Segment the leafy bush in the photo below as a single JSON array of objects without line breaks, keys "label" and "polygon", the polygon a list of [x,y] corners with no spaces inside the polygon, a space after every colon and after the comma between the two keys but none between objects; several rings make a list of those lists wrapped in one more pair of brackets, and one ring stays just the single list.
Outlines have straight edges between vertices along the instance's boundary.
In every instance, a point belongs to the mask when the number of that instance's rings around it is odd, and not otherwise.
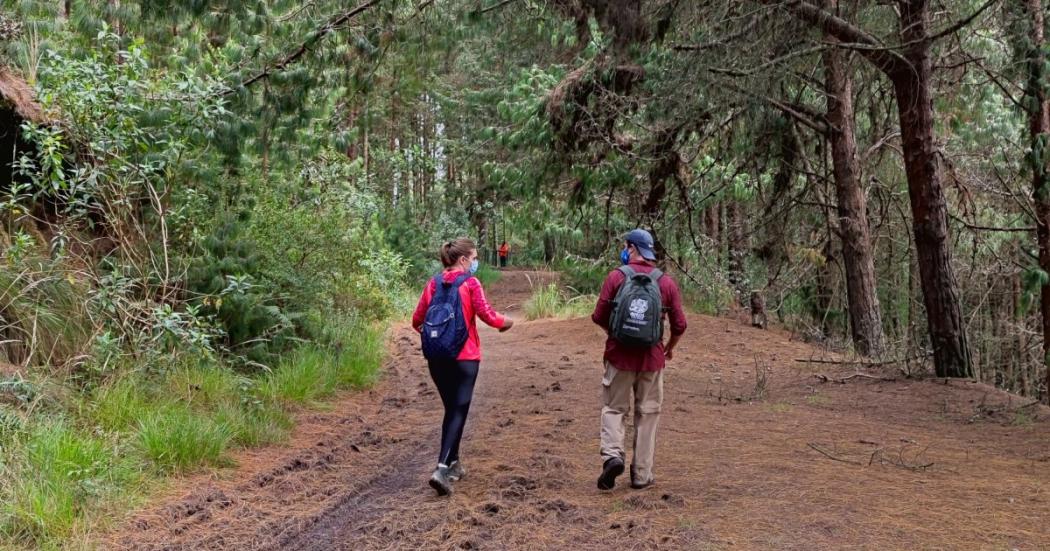
[{"label": "leafy bush", "polygon": [[271,352],[280,349],[293,327],[292,318],[277,305],[274,297],[256,282],[260,279],[260,270],[253,243],[240,238],[241,222],[232,220],[225,223],[203,242],[204,254],[194,259],[187,275],[187,286],[192,298],[190,302],[204,317],[212,317],[219,322],[227,348],[246,355],[249,360],[261,363],[267,361]]},{"label": "leafy bush", "polygon": [[617,267],[612,262],[601,259],[589,259],[571,255],[566,257],[556,265],[556,270],[562,274],[562,280],[566,286],[576,290],[582,294],[597,294],[600,290],[606,276]]}]

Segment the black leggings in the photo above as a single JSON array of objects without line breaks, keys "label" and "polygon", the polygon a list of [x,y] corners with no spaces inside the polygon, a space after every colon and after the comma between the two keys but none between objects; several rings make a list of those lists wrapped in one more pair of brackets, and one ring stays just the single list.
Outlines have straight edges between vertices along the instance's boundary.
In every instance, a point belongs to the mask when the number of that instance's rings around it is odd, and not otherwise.
[{"label": "black leggings", "polygon": [[459,458],[459,447],[468,413],[479,368],[480,361],[430,360],[428,365],[431,376],[437,387],[444,406],[444,416],[442,426],[441,448],[439,458],[439,464],[450,465]]}]

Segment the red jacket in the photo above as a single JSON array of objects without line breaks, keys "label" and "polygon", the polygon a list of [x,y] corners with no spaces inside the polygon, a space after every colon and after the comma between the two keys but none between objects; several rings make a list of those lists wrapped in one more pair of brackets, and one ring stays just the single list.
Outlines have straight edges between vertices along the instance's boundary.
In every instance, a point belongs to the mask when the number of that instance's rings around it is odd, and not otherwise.
[{"label": "red jacket", "polygon": [[[652,347],[631,347],[623,345],[610,337],[606,341],[604,359],[619,369],[627,371],[659,371],[665,367],[664,347],[662,342]],[[670,321],[670,330],[672,335],[682,335],[687,327],[687,321],[682,305],[681,295],[675,281],[666,273],[658,282],[661,294],[662,309]],[[596,307],[592,315],[592,320],[608,332],[615,297],[626,277],[620,270],[614,270],[605,278]],[[652,264],[642,261],[632,261],[629,266],[638,273],[649,273],[655,268]]]},{"label": "red jacket", "polygon": [[[475,277],[469,277],[459,288],[461,303],[468,330],[468,338],[457,359],[461,361],[481,361],[481,350],[480,341],[477,331],[476,317],[480,317],[486,324],[498,329],[503,327],[505,318],[494,310],[487,301],[480,281]],[[412,326],[418,332],[422,327],[428,307],[436,289],[435,279],[431,278],[425,287],[412,317]],[[450,283],[463,273],[461,270],[443,272],[443,280]]]}]

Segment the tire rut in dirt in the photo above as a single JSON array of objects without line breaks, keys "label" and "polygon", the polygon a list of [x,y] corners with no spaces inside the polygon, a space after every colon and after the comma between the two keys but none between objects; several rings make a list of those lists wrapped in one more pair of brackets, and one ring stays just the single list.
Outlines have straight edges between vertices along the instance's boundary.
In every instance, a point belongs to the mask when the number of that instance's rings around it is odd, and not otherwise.
[{"label": "tire rut in dirt", "polygon": [[432,433],[415,443],[410,449],[392,454],[383,463],[390,466],[389,470],[382,472],[343,494],[322,511],[310,517],[294,519],[279,529],[275,535],[276,543],[261,549],[276,550],[292,549],[307,551],[323,551],[352,548],[353,533],[390,511],[392,501],[405,499],[406,490],[418,495],[424,492],[420,477],[429,465],[431,448],[439,433]]}]

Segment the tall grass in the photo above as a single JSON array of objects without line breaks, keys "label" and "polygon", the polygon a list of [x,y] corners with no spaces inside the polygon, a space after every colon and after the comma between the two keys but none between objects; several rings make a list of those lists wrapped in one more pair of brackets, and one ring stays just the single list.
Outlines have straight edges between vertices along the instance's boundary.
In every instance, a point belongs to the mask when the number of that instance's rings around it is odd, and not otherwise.
[{"label": "tall grass", "polygon": [[320,346],[306,346],[292,353],[271,373],[265,378],[261,386],[261,394],[267,399],[277,402],[292,405],[311,403],[330,395],[336,390],[332,357]]},{"label": "tall grass", "polygon": [[146,413],[156,408],[156,404],[147,393],[141,381],[136,377],[127,377],[111,383],[96,390],[93,401],[90,407],[90,416],[103,430],[118,432],[125,432],[137,425],[138,421],[144,417]]},{"label": "tall grass", "polygon": [[15,457],[5,475],[2,526],[3,534],[12,540],[35,543],[39,546],[56,542],[71,535],[86,514],[99,507],[103,502],[125,495],[142,477],[141,464],[125,454],[115,443],[75,428],[65,421],[59,419],[44,421],[32,427],[7,458]]},{"label": "tall grass", "polygon": [[592,310],[596,300],[595,295],[576,295],[568,298],[565,293],[558,288],[557,284],[552,283],[537,289],[534,293],[526,302],[523,307],[527,320],[533,320],[547,318],[555,318],[566,319],[587,316]]},{"label": "tall grass", "polygon": [[6,266],[0,269],[0,309],[4,314],[0,322],[0,360],[19,365],[61,365],[84,351],[89,345],[92,329],[87,310],[87,297],[85,291],[74,283],[74,278],[47,259],[28,258],[19,260],[14,266]]},{"label": "tall grass", "polygon": [[384,334],[378,327],[359,324],[350,324],[344,326],[341,338],[336,344],[337,352],[333,359],[334,374],[337,385],[340,389],[365,388],[375,383],[379,376],[384,354]]},{"label": "tall grass", "polygon": [[551,284],[540,287],[533,294],[525,303],[523,307],[527,320],[532,320],[555,317],[557,314],[563,302],[563,298],[556,284]]},{"label": "tall grass", "polygon": [[264,398],[275,402],[295,405],[308,404],[329,396],[337,390],[364,387],[373,383],[378,375],[382,360],[382,334],[376,327],[359,322],[347,325],[340,333],[328,337],[333,341],[328,345],[305,346],[288,356],[283,363],[263,380],[260,392]]},{"label": "tall grass", "polygon": [[126,508],[144,495],[152,482],[169,474],[232,464],[230,450],[282,441],[289,436],[294,411],[329,397],[339,390],[367,387],[377,379],[385,351],[381,327],[352,320],[335,320],[319,341],[289,353],[266,376],[248,377],[218,363],[202,361],[180,362],[173,366],[113,372],[78,399],[73,387],[63,387],[61,399],[52,398],[21,409],[0,404],[0,548],[6,543],[54,548],[74,537],[90,531],[104,518],[115,518],[114,509]]},{"label": "tall grass", "polygon": [[185,472],[206,465],[218,466],[228,463],[224,455],[233,438],[233,432],[228,425],[205,414],[195,412],[182,403],[149,412],[140,423],[137,437],[140,448],[145,456],[156,466],[164,470],[176,472]]},{"label": "tall grass", "polygon": [[503,274],[496,268],[487,264],[480,264],[478,269],[474,275],[475,275],[482,284],[486,286],[499,281]]}]

